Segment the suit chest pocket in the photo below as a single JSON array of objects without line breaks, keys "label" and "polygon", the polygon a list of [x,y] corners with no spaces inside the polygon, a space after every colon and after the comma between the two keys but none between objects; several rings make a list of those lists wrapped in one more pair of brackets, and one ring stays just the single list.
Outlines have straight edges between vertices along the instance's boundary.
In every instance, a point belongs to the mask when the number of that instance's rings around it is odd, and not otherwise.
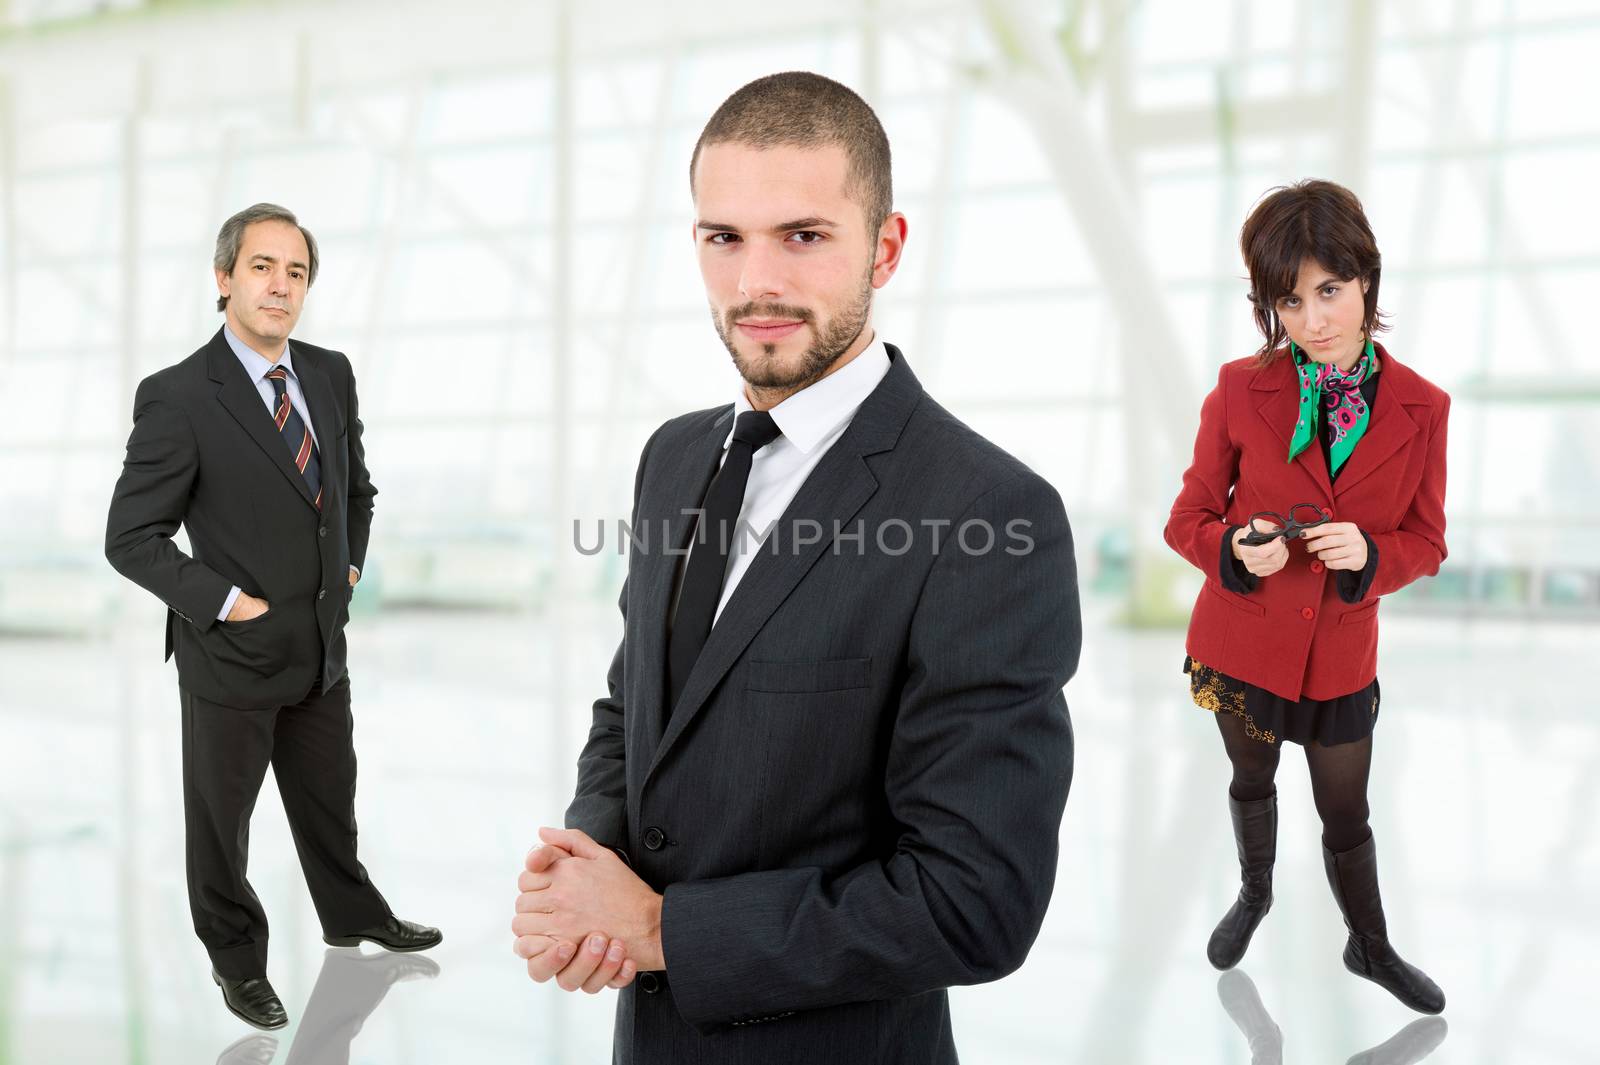
[{"label": "suit chest pocket", "polygon": [[871,658],[838,658],[807,660],[753,660],[747,663],[747,691],[759,693],[815,695],[839,692],[864,691],[870,684]]}]

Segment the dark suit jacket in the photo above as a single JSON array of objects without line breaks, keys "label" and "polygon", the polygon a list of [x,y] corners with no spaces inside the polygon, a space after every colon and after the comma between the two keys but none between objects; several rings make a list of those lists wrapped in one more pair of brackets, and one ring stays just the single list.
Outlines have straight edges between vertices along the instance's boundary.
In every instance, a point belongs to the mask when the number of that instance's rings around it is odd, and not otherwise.
[{"label": "dark suit jacket", "polygon": [[[1194,455],[1164,532],[1167,543],[1206,574],[1188,629],[1187,654],[1205,665],[1289,699],[1330,699],[1363,689],[1376,677],[1379,597],[1438,571],[1447,554],[1444,513],[1449,395],[1377,345],[1381,366],[1370,425],[1334,481],[1319,447],[1310,445],[1291,462],[1287,460],[1299,404],[1299,386],[1292,359],[1286,352],[1263,368],[1254,358],[1235,360],[1221,367],[1217,386],[1204,402]],[[1379,556],[1374,578],[1361,602],[1345,603],[1331,573],[1299,545],[1291,544],[1288,564],[1244,597],[1223,587],[1217,574],[1224,532],[1262,510],[1283,513],[1300,502],[1318,504],[1338,522],[1352,522],[1368,535]]]},{"label": "dark suit jacket", "polygon": [[[287,704],[305,697],[319,677],[326,689],[344,675],[349,594],[348,567],[364,565],[375,493],[364,462],[354,377],[344,354],[293,340],[293,358],[318,444],[324,495],[320,512],[258,392],[219,330],[209,343],[179,363],[145,378],[138,387],[124,466],[109,508],[105,554],[116,570],[167,603],[166,654],[176,654],[181,686],[208,701],[251,710]],[[268,613],[244,623],[217,622],[216,617],[233,585],[270,603]],[[170,539],[181,524],[186,529],[193,555],[183,553]]]},{"label": "dark suit jacket", "polygon": [[[1072,773],[1072,735],[1062,687],[1077,668],[1081,631],[1070,530],[1057,492],[1028,468],[963,425],[924,393],[902,355],[891,346],[891,368],[802,488],[744,575],[707,641],[670,719],[664,704],[668,612],[682,549],[720,454],[732,406],[684,415],[661,426],[646,444],[636,478],[631,556],[621,599],[625,631],[579,762],[577,790],[565,822],[626,853],[637,873],[663,894],[664,974],[643,974],[620,995],[614,1044],[619,1062],[955,1062],[945,988],[997,979],[1021,965],[1039,929],[1054,883],[1059,825]],[[808,547],[809,528],[791,524],[811,518],[823,534]],[[993,549],[985,552],[981,521],[994,531]]]}]

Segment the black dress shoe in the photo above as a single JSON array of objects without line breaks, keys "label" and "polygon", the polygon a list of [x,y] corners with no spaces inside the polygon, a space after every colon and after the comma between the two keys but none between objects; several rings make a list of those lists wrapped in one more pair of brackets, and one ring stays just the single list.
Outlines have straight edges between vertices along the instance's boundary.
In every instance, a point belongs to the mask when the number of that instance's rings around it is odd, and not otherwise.
[{"label": "black dress shoe", "polygon": [[266,977],[258,977],[241,980],[226,980],[213,969],[212,978],[221,989],[226,1007],[238,1018],[259,1029],[270,1030],[285,1027],[288,1022],[286,1010]]},{"label": "black dress shoe", "polygon": [[440,965],[427,956],[412,957],[408,954],[381,953],[365,954],[358,951],[353,953],[348,949],[330,949],[324,954],[323,973],[331,972],[333,967],[342,967],[340,973],[375,973],[381,976],[387,986],[413,979],[433,979],[441,973]]},{"label": "black dress shoe", "polygon": [[390,951],[403,953],[424,950],[438,945],[442,940],[442,934],[438,929],[422,925],[390,915],[383,924],[341,936],[323,936],[325,943],[337,947],[358,947],[362,941],[370,941]]}]

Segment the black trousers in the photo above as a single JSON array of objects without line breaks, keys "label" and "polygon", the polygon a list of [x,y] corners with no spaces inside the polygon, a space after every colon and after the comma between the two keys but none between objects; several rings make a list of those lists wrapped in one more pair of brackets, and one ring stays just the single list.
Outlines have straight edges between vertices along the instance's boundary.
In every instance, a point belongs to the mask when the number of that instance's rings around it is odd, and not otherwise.
[{"label": "black trousers", "polygon": [[246,877],[250,819],[268,764],[272,766],[300,861],[324,934],[341,935],[383,923],[391,911],[357,858],[357,829],[354,814],[356,771],[348,675],[326,692],[318,686],[297,703],[265,710],[243,710],[209,702],[181,688],[187,885],[194,927],[220,976],[235,980],[266,975],[267,917]]}]

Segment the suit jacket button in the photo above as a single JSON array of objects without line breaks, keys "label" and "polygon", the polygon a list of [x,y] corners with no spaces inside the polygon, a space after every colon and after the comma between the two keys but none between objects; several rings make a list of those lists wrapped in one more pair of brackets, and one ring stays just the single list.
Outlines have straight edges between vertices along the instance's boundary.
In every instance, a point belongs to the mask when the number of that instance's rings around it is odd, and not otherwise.
[{"label": "suit jacket button", "polygon": [[1307,606],[1302,608],[1301,613],[1302,617],[1307,620],[1312,620],[1315,616],[1315,612],[1311,607]]},{"label": "suit jacket button", "polygon": [[318,600],[324,599],[326,594],[326,589],[320,589],[317,596]]},{"label": "suit jacket button", "polygon": [[664,833],[658,828],[653,826],[646,829],[643,835],[643,842],[646,848],[651,851],[658,851],[665,843]]},{"label": "suit jacket button", "polygon": [[1311,563],[1310,568],[1313,573],[1322,573],[1325,567],[1323,563],[1319,560],[1316,560]]},{"label": "suit jacket button", "polygon": [[326,537],[328,532],[327,527],[325,526],[320,526],[318,532],[319,537]]},{"label": "suit jacket button", "polygon": [[638,975],[638,982],[641,989],[647,994],[657,994],[661,989],[660,980],[654,972],[645,972]]}]

